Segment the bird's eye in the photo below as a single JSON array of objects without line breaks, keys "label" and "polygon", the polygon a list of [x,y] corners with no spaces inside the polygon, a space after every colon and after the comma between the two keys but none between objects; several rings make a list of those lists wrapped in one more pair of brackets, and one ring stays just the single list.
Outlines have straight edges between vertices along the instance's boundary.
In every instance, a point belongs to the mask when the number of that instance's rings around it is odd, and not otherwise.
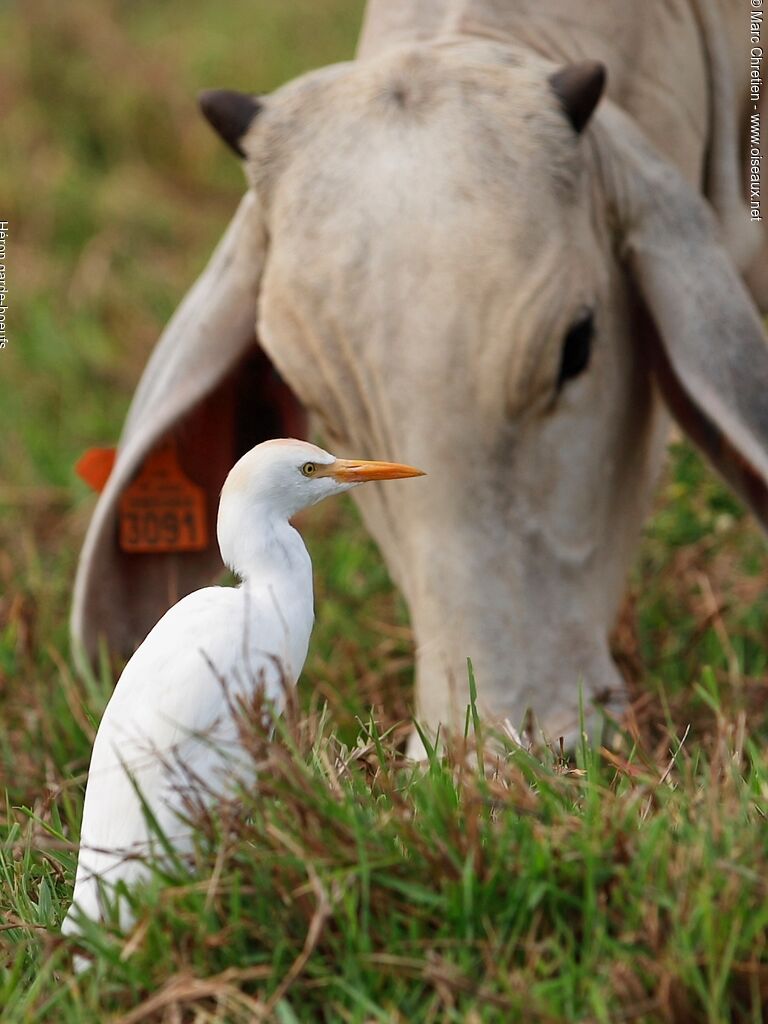
[{"label": "bird's eye", "polygon": [[306,477],[311,477],[316,474],[317,469],[317,465],[311,462],[307,462],[301,466],[301,473]]},{"label": "bird's eye", "polygon": [[585,310],[571,326],[566,335],[564,340],[557,386],[558,392],[570,380],[580,375],[587,367],[589,363],[594,332],[594,317],[591,310]]}]

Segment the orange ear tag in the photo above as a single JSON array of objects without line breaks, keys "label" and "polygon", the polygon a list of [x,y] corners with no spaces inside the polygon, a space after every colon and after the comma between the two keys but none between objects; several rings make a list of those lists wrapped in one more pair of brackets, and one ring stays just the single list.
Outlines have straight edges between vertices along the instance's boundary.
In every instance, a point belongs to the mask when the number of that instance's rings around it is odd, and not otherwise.
[{"label": "orange ear tag", "polygon": [[75,470],[79,477],[95,491],[101,492],[104,488],[113,468],[116,456],[116,450],[113,446],[109,448],[92,448],[83,453],[75,465]]},{"label": "orange ear tag", "polygon": [[187,477],[179,464],[175,442],[170,441],[156,448],[146,459],[137,477],[124,491],[119,501],[119,545],[122,550],[129,553],[172,553],[204,550],[208,545],[208,534],[205,491]]}]

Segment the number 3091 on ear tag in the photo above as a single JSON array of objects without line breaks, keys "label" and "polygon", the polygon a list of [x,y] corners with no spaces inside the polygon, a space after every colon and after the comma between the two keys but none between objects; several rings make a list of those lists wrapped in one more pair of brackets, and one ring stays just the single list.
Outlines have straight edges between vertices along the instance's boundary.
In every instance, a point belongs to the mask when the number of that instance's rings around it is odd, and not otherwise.
[{"label": "number 3091 on ear tag", "polygon": [[119,547],[127,553],[170,553],[204,550],[208,545],[208,535],[205,494],[203,489],[189,480],[179,464],[175,443],[169,442],[157,448],[148,456],[134,481],[125,489],[119,501]]}]

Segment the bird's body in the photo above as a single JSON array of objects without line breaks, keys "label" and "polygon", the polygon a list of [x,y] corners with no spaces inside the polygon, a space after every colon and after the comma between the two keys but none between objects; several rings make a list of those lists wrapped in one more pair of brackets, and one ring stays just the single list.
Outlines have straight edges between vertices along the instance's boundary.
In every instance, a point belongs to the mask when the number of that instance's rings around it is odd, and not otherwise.
[{"label": "bird's body", "polygon": [[[217,531],[224,561],[243,578],[239,587],[211,587],[190,594],[168,611],[147,636],[124,669],[99,726],[92,753],[83,813],[80,853],[72,904],[62,930],[76,933],[80,914],[97,920],[102,914],[100,889],[120,881],[133,882],[146,872],[147,855],[157,852],[157,835],[149,825],[143,801],[163,834],[182,853],[189,842],[188,830],[180,816],[191,787],[196,798],[209,801],[225,795],[233,780],[248,781],[248,767],[239,740],[237,709],[261,688],[277,712],[282,708],[286,685],[295,684],[305,660],[313,622],[312,566],[301,537],[288,520],[299,509],[367,479],[387,479],[386,463],[347,463],[303,441],[272,441],[258,446],[241,459],[224,483]],[[389,477],[416,475],[409,467],[390,466]]]}]

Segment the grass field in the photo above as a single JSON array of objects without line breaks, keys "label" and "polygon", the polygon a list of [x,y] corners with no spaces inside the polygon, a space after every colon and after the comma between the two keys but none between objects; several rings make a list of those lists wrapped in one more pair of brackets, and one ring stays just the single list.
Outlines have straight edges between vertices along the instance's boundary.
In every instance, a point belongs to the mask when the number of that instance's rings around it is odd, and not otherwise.
[{"label": "grass field", "polygon": [[0,1020],[9,1022],[196,1021],[584,1021],[761,1022],[768,1004],[768,673],[766,544],[751,521],[686,444],[677,443],[639,554],[615,648],[635,695],[635,721],[615,756],[585,746],[568,765],[551,751],[510,749],[504,758],[482,733],[469,744],[487,771],[470,771],[461,745],[419,769],[402,762],[392,727],[407,717],[412,658],[406,613],[350,503],[319,507],[304,528],[316,568],[318,620],[301,688],[302,712],[289,717],[274,743],[252,731],[253,755],[266,762],[263,788],[201,823],[195,863],[177,865],[133,897],[138,925],[129,937],[95,928],[84,945],[98,954],[98,967],[75,981],[71,946],[57,932],[71,891],[85,771],[94,731],[113,681],[77,678],[70,667],[66,623],[75,560],[93,502],[71,468],[84,447],[115,440],[139,371],[166,318],[203,263],[243,190],[238,168],[197,115],[193,96],[205,85],[267,90],[303,70],[351,55],[362,6],[351,0],[184,0],[40,0],[0,5],[0,90],[4,108],[0,219],[8,219],[10,345],[0,356],[0,780],[7,795],[0,810]]}]

